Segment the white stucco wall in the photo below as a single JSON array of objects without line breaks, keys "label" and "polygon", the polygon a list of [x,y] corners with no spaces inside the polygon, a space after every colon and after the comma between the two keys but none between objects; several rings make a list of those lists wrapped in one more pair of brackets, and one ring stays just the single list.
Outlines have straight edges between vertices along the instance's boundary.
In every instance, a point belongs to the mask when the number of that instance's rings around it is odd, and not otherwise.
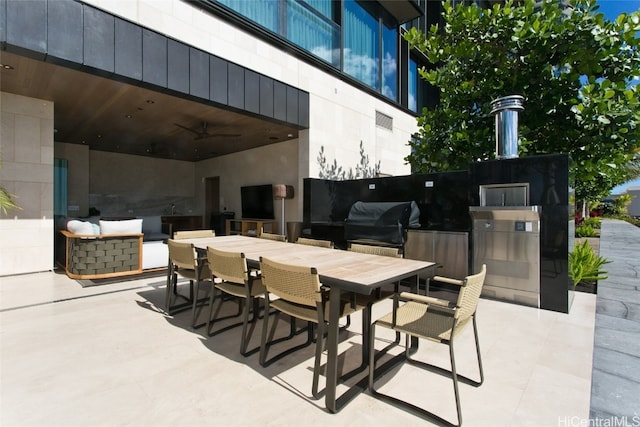
[{"label": "white stucco wall", "polygon": [[18,210],[12,209],[5,215],[0,211],[0,276],[51,270],[54,264],[53,247],[53,118],[54,110],[52,102],[0,92],[0,158],[2,162],[0,169],[0,186],[16,196],[15,201],[22,209]]},{"label": "white stucco wall", "polygon": [[[242,152],[197,162],[195,168],[196,183],[196,195],[200,194],[197,200],[204,202],[204,186],[201,179],[211,177],[220,176],[220,206],[221,210],[236,212],[236,218],[241,218],[241,206],[240,187],[251,185],[276,184],[292,185],[294,189],[294,199],[285,200],[285,221],[302,221],[302,180],[298,180],[299,173],[298,166],[298,140],[291,140]],[[274,201],[274,207],[276,219],[280,225],[282,215],[281,201]],[[200,210],[204,212],[204,206],[200,206]]]}]

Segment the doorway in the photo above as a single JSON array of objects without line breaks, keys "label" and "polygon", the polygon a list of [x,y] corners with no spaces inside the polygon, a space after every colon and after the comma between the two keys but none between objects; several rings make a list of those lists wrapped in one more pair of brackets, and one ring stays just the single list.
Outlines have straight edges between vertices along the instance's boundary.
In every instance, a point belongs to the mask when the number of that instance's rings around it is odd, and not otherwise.
[{"label": "doorway", "polygon": [[214,224],[211,223],[212,214],[220,213],[220,176],[215,177],[209,177],[205,178],[205,216],[204,221],[206,228],[213,229]]}]

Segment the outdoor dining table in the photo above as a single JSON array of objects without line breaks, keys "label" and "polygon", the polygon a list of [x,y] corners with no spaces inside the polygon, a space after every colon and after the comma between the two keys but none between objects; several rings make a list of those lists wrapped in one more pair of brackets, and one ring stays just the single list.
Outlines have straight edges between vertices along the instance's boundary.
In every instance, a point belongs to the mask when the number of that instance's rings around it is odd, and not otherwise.
[{"label": "outdoor dining table", "polygon": [[[193,244],[197,250],[204,251],[208,246],[220,250],[244,253],[250,267],[259,268],[260,257],[268,258],[279,262],[316,268],[322,284],[330,288],[330,306],[328,323],[326,384],[325,405],[330,412],[335,413],[344,405],[337,400],[348,399],[347,393],[339,399],[336,396],[338,380],[337,367],[340,299],[343,292],[353,292],[365,295],[369,295],[376,289],[388,284],[415,277],[417,287],[419,274],[435,267],[433,262],[381,256],[270,240],[238,235],[207,237],[181,240]],[[368,348],[368,343],[364,343],[363,348]]]}]

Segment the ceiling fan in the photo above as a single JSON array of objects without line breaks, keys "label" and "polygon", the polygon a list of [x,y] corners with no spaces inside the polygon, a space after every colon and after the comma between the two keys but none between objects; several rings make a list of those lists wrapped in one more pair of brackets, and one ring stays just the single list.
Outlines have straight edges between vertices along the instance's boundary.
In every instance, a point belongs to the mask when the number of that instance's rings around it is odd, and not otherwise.
[{"label": "ceiling fan", "polygon": [[208,133],[208,126],[207,122],[202,122],[202,130],[195,130],[177,123],[174,123],[175,125],[196,135],[194,140],[198,140],[215,137],[237,137],[241,134],[235,134],[213,133]]}]

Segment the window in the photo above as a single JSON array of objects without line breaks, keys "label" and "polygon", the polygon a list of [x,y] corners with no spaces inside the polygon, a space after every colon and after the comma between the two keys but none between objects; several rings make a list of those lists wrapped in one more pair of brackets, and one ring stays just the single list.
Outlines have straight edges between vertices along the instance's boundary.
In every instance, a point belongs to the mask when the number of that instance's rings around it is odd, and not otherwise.
[{"label": "window", "polygon": [[343,71],[374,89],[380,90],[379,68],[380,60],[380,37],[378,20],[365,10],[354,0],[344,0],[344,14],[343,27],[344,43],[343,52],[344,58]]},{"label": "window", "polygon": [[[405,67],[399,72],[400,38],[397,21],[378,3],[371,1],[345,0],[200,0],[204,2],[214,2],[226,7],[225,15],[233,12],[262,27],[276,36],[277,43],[289,42],[334,68],[337,73],[347,74],[387,98],[397,102],[401,99],[404,104],[405,94],[399,95],[400,79],[408,78]],[[416,99],[415,92],[419,90],[414,82],[409,84],[414,92],[409,98]]]},{"label": "window", "polygon": [[390,27],[384,24],[382,26],[382,42],[383,46],[382,67],[382,94],[389,98],[397,101],[398,73],[398,33],[396,27]]},{"label": "window", "polygon": [[418,95],[417,91],[419,75],[417,69],[418,69],[416,61],[412,59],[409,60],[408,79],[408,103],[407,107],[414,112],[418,112],[417,103],[417,99]]},{"label": "window", "polygon": [[216,0],[220,3],[226,6],[241,15],[249,19],[274,32],[278,33],[278,4],[279,0],[263,0],[257,1],[235,0]]},{"label": "window", "polygon": [[[300,3],[294,0],[288,0],[287,5],[287,23],[286,38],[319,58],[337,67],[340,65],[339,38],[339,27],[323,15],[317,13],[304,3]],[[312,3],[319,3],[326,4],[326,1],[316,1]],[[328,2],[330,7],[332,2]]]}]

